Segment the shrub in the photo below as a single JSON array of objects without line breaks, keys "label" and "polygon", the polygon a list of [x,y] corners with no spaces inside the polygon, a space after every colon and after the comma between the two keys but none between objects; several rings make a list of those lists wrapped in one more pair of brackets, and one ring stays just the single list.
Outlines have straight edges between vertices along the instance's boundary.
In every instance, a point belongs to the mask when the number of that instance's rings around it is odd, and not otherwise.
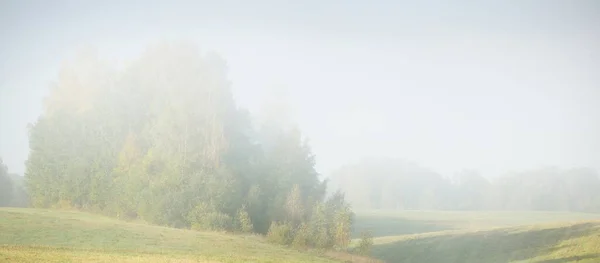
[{"label": "shrub", "polygon": [[350,206],[339,207],[334,213],[333,218],[333,229],[331,230],[332,238],[336,248],[342,250],[347,248],[350,242],[351,238],[351,229],[353,221],[353,214],[349,207]]},{"label": "shrub", "polygon": [[330,221],[328,215],[327,208],[321,203],[316,203],[313,208],[309,227],[311,235],[311,243],[313,247],[320,248],[330,248],[332,243],[329,227],[330,229]]},{"label": "shrub", "polygon": [[373,245],[373,240],[372,233],[369,231],[363,231],[361,234],[361,238],[359,242],[359,243],[355,249],[356,253],[361,255],[368,256],[371,254],[371,250]]},{"label": "shrub", "polygon": [[253,232],[253,224],[245,206],[242,206],[238,211],[236,218],[236,230],[237,230],[244,233],[249,233]]},{"label": "shrub", "polygon": [[310,245],[310,236],[311,238],[309,226],[305,223],[301,223],[296,230],[294,234],[294,237],[292,242],[292,246],[295,248],[301,249],[306,248]]},{"label": "shrub", "polygon": [[278,244],[287,245],[292,241],[292,228],[290,223],[279,223],[275,221],[273,221],[271,225],[267,234],[267,240],[270,242]]},{"label": "shrub", "polygon": [[188,219],[190,222],[191,228],[195,230],[209,230],[216,231],[231,230],[232,226],[232,218],[228,215],[224,213],[218,211],[212,208],[204,203],[199,203],[188,215]]}]

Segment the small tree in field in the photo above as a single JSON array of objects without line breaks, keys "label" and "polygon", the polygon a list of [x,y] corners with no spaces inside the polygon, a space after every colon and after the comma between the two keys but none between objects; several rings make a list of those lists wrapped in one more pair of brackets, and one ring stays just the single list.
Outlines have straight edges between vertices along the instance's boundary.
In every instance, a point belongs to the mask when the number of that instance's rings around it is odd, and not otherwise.
[{"label": "small tree in field", "polygon": [[359,243],[355,250],[357,254],[368,256],[371,254],[371,250],[373,245],[373,237],[371,232],[369,231],[363,231],[361,234],[361,238]]},{"label": "small tree in field", "polygon": [[333,212],[333,228],[331,232],[333,239],[334,244],[337,249],[346,249],[350,243],[351,237],[351,231],[353,220],[353,214],[349,206],[346,205]]},{"label": "small tree in field", "polygon": [[322,248],[326,249],[331,247],[333,242],[330,233],[330,218],[328,218],[328,212],[325,205],[319,202],[314,205],[312,210],[312,214],[309,223],[309,227],[311,235],[311,244],[316,248]]},{"label": "small tree in field", "polygon": [[244,233],[251,233],[253,230],[253,224],[245,206],[242,206],[238,211],[236,218],[236,230],[240,231]]}]

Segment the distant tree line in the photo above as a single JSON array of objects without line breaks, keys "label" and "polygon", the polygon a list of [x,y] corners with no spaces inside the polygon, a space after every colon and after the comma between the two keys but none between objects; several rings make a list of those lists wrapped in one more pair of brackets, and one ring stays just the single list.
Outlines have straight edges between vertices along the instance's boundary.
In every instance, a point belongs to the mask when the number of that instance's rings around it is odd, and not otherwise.
[{"label": "distant tree line", "polygon": [[233,99],[225,62],[215,54],[204,54],[187,45],[161,45],[150,49],[139,58],[120,70],[98,59],[93,52],[82,54],[62,69],[46,100],[43,114],[29,128],[30,155],[26,163],[25,179],[32,207],[80,209],[127,219],[140,219],[151,223],[182,228],[261,233],[274,242],[303,247],[342,248],[348,245],[353,214],[343,195],[338,193],[326,198],[326,181],[321,180],[314,167],[315,157],[297,129],[280,125],[277,120],[267,120],[261,123],[254,122],[246,111],[238,107]]},{"label": "distant tree line", "polygon": [[344,166],[332,174],[330,185],[333,189],[342,190],[346,195],[347,200],[357,209],[458,210],[532,210],[557,211],[600,212],[600,178],[595,170],[587,169],[568,169],[548,168],[514,173],[490,180],[475,171],[463,171],[452,177],[444,177],[439,174],[410,162],[391,159],[374,159]]},{"label": "distant tree line", "polygon": [[23,181],[23,177],[16,174],[9,173],[8,167],[3,162],[2,158],[0,158],[0,207],[23,207],[27,206],[28,201]]}]

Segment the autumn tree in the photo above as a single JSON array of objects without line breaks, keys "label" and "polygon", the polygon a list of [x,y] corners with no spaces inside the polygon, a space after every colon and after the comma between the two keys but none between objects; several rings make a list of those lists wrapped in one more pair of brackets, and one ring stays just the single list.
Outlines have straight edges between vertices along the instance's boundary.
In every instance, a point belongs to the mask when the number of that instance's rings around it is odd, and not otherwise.
[{"label": "autumn tree", "polygon": [[[61,70],[45,101],[43,113],[29,129],[30,154],[26,164],[25,181],[34,207],[79,209],[129,219],[139,219],[155,224],[202,230],[250,231],[279,237],[288,244],[295,240],[300,246],[319,243],[307,239],[312,230],[316,204],[323,204],[316,211],[319,217],[318,230],[324,234],[337,233],[333,228],[334,212],[325,208],[326,185],[315,170],[315,158],[306,139],[297,127],[276,116],[257,123],[247,111],[238,107],[233,98],[225,61],[213,53],[200,53],[194,45],[178,44],[165,44],[150,48],[139,57],[120,69],[103,61],[92,51],[84,52]],[[323,238],[329,247],[336,238],[328,236]]]}]

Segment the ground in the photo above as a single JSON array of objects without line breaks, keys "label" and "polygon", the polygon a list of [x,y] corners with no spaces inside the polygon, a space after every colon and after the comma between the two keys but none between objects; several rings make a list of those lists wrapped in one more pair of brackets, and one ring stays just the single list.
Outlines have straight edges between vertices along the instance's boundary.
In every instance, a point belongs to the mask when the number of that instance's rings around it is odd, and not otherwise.
[{"label": "ground", "polygon": [[531,262],[546,263],[579,262],[600,262],[600,214],[571,213],[561,212],[434,212],[412,211],[397,212],[375,211],[359,211],[357,214],[356,233],[363,229],[369,229],[375,234],[373,256],[389,262],[458,262],[463,263],[480,262]]},{"label": "ground", "polygon": [[[149,225],[144,223],[126,222],[106,217],[81,212],[16,208],[0,208],[0,262],[373,262],[367,259],[338,252],[299,251],[267,243],[259,236],[209,232],[202,232]],[[536,212],[436,212],[414,211],[393,212],[385,211],[356,211],[355,236],[362,230],[369,229],[375,234],[373,256],[389,262],[467,263],[522,262],[553,263],[574,262],[600,262],[600,214]]]},{"label": "ground", "polygon": [[225,233],[203,232],[155,226],[139,223],[125,222],[110,218],[78,212],[15,208],[0,208],[0,262],[336,262],[311,252],[302,252],[266,243],[262,237],[234,235]]}]

